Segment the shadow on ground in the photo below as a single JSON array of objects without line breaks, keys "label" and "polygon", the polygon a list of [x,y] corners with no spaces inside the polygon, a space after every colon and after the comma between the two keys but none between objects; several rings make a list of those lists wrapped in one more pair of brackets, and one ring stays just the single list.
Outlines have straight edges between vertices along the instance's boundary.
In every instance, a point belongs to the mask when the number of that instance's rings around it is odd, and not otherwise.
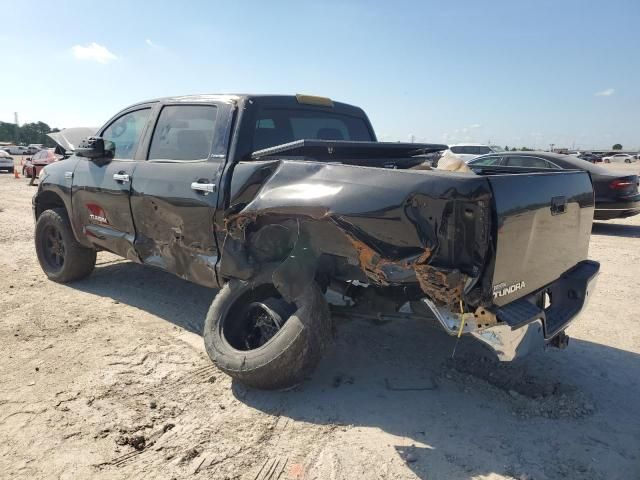
[{"label": "shadow on ground", "polygon": [[598,222],[594,222],[592,228],[592,234],[599,235],[623,237],[628,237],[632,238],[636,237],[640,237],[640,226],[636,225],[610,223]]},{"label": "shadow on ground", "polygon": [[[403,320],[379,326],[359,320],[340,324],[337,338],[311,379],[292,392],[266,392],[251,390],[235,382],[231,391],[241,402],[263,412],[313,424],[341,425],[349,442],[362,446],[352,461],[370,462],[367,451],[386,452],[383,445],[366,445],[372,429],[381,431],[391,452],[419,478],[474,478],[484,475],[498,474],[515,478],[553,479],[558,478],[579,479],[634,478],[640,471],[640,461],[636,446],[640,444],[640,421],[632,407],[640,396],[640,355],[582,340],[573,340],[566,351],[551,350],[533,356],[511,371],[515,381],[526,375],[542,385],[561,385],[560,392],[576,392],[592,404],[593,410],[550,419],[535,412],[536,399],[525,398],[476,376],[458,372],[449,361],[456,341],[443,333],[411,320]],[[216,291],[192,284],[165,273],[128,262],[113,262],[99,265],[92,277],[71,286],[85,292],[108,297],[146,311],[192,332],[201,334],[204,316]],[[476,344],[463,340],[458,346],[456,356],[468,359]]]},{"label": "shadow on ground", "polygon": [[166,272],[124,260],[98,262],[95,270],[92,275],[81,281],[71,284],[72,287],[82,291],[113,299],[119,302],[141,309],[198,335],[202,334],[205,316],[217,290],[200,286],[183,280]]}]

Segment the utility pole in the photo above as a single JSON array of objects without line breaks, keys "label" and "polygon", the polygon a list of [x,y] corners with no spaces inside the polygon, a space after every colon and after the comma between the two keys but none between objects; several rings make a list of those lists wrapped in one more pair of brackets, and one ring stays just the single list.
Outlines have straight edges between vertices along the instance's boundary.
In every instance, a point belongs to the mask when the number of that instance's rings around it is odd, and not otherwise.
[{"label": "utility pole", "polygon": [[550,145],[550,152],[553,153],[553,148],[555,145],[556,144],[552,143]]},{"label": "utility pole", "polygon": [[14,112],[15,134],[15,144],[18,145],[19,143],[19,134],[18,136],[19,130],[19,123],[18,112]]}]

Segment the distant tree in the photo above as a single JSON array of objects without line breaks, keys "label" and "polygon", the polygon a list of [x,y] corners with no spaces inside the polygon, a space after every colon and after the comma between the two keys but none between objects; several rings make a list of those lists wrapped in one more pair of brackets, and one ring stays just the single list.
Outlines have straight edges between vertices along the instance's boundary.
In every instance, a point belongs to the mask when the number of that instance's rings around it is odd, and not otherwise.
[{"label": "distant tree", "polygon": [[532,149],[523,146],[523,147],[520,148],[521,151],[532,151]]},{"label": "distant tree", "polygon": [[4,122],[0,122],[0,141],[7,142],[13,142],[17,141],[17,136],[18,132],[17,131],[18,129],[15,124],[11,123]]},{"label": "distant tree", "polygon": [[42,144],[46,146],[55,146],[55,142],[46,135],[58,129],[51,129],[46,123],[42,122],[27,123],[20,126],[12,123],[0,122],[0,141],[7,142],[14,142],[18,144]]},{"label": "distant tree", "polygon": [[505,146],[505,151],[509,151],[509,147],[507,146]]},{"label": "distant tree", "polygon": [[614,144],[612,147],[613,150],[622,150],[623,146],[621,144],[617,143],[618,144]]}]

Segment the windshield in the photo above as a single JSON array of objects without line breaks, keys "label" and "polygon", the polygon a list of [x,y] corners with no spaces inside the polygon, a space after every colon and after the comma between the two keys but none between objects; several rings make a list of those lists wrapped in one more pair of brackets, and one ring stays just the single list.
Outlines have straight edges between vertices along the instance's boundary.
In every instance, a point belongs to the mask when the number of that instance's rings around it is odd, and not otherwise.
[{"label": "windshield", "polygon": [[505,150],[503,147],[496,145],[490,145],[490,148],[493,152],[498,153],[505,152]]},{"label": "windshield", "polygon": [[361,118],[349,115],[311,109],[269,108],[263,108],[259,110],[255,123],[252,144],[255,151],[298,140],[307,139],[334,140],[367,141],[375,141],[365,121]]}]

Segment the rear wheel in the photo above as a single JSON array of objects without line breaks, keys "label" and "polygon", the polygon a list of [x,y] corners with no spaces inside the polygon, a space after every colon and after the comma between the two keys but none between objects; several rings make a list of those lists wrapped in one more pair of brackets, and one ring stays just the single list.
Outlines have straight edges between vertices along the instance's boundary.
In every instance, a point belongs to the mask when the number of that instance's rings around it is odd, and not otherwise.
[{"label": "rear wheel", "polygon": [[267,269],[248,282],[232,279],[220,291],[214,299],[206,318],[204,332],[204,339],[207,352],[217,367],[232,377],[251,387],[262,389],[282,389],[289,388],[303,381],[315,368],[325,347],[329,342],[331,330],[329,308],[316,282],[311,282],[300,296],[290,303],[281,297],[271,280],[273,269]]},{"label": "rear wheel", "polygon": [[89,275],[95,267],[96,253],[94,249],[87,248],[78,243],[72,231],[66,211],[63,207],[44,211],[37,220],[35,233],[36,253],[41,266],[48,278],[54,281],[64,283],[83,278]]}]

